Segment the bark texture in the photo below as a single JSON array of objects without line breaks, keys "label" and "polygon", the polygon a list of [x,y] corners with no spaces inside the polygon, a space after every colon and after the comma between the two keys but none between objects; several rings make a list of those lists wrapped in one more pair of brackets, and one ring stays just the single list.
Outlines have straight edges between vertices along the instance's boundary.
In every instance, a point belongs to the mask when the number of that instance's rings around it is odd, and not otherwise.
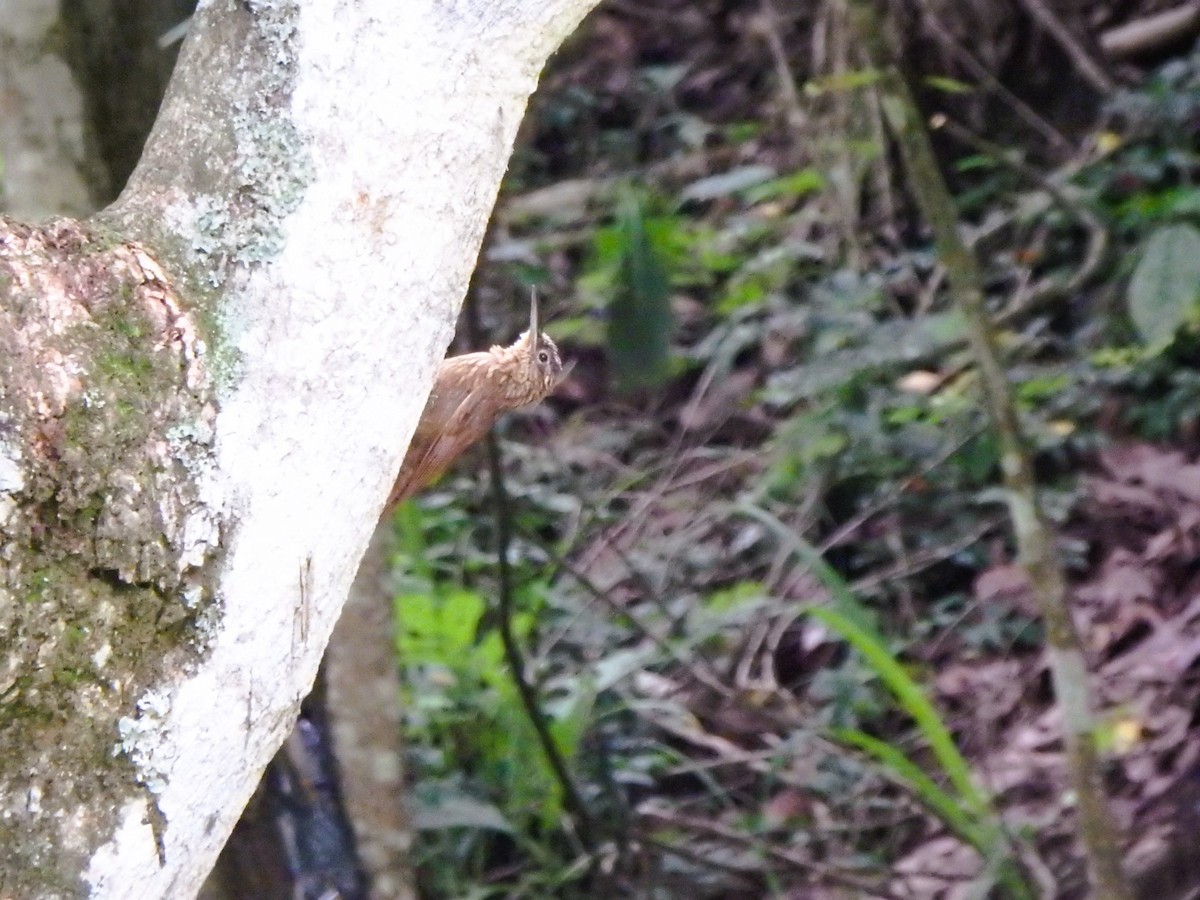
[{"label": "bark texture", "polygon": [[195,894],[311,682],[448,340],[521,114],[545,59],[594,0],[250,0],[201,2],[147,149],[119,201],[91,222],[0,227],[0,630],[0,776],[5,806],[1,892],[4,896],[187,897]]},{"label": "bark texture", "polygon": [[[157,723],[165,710],[160,684],[195,660],[211,636],[215,621],[210,563],[217,551],[222,531],[204,490],[212,465],[214,405],[204,343],[164,273],[141,246],[109,239],[69,219],[34,228],[0,219],[0,529],[0,796],[5,797],[0,826],[0,868],[5,896],[37,896],[69,888],[71,876],[116,824],[116,813],[127,800],[152,811],[166,770],[152,758],[158,749]],[[157,842],[163,823],[156,818],[148,825]]]}]

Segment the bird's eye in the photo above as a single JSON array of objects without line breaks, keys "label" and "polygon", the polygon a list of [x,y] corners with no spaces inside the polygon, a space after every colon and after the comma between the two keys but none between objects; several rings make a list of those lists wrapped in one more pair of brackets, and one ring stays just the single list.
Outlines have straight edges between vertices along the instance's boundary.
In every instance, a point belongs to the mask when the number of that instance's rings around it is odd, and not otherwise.
[{"label": "bird's eye", "polygon": [[542,364],[546,364],[550,361],[550,357],[548,351],[543,350],[538,353],[538,361]]}]

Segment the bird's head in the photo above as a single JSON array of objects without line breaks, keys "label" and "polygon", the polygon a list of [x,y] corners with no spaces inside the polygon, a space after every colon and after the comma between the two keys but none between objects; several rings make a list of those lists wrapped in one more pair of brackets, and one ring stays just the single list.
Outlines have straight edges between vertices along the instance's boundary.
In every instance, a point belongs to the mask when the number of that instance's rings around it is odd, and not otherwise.
[{"label": "bird's head", "polygon": [[531,299],[530,328],[519,337],[516,346],[522,348],[521,356],[525,364],[526,371],[522,380],[531,398],[524,403],[537,402],[554,391],[565,379],[573,367],[574,361],[564,366],[558,349],[553,340],[544,334],[540,327],[539,307],[536,292],[532,293]]}]

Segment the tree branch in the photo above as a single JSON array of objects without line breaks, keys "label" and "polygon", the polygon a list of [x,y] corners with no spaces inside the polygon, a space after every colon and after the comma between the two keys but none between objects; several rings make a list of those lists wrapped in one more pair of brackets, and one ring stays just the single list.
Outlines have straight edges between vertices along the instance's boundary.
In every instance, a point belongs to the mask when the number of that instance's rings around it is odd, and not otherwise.
[{"label": "tree branch", "polygon": [[[44,506],[62,485],[28,475],[62,448],[69,450],[106,516],[58,525],[89,548],[101,534],[116,563],[89,574],[123,601],[144,589],[187,622],[150,615],[150,630],[168,646],[146,654],[118,630],[85,671],[60,672],[59,709],[93,714],[98,695],[115,707],[96,721],[102,745],[85,758],[110,758],[114,745],[126,748],[117,775],[78,765],[95,783],[82,806],[50,782],[34,796],[19,740],[0,769],[16,827],[43,840],[27,883],[3,885],[29,897],[81,893],[119,899],[194,894],[308,689],[448,340],[524,107],[545,59],[596,0],[212,0],[198,9],[144,156],[117,203],[97,217],[91,247],[110,242],[128,250],[178,304],[194,353],[211,374],[214,403],[158,421],[136,445],[152,453],[194,434],[204,438],[188,464],[164,464],[138,484],[113,485],[108,471],[87,463],[97,429],[117,429],[117,402],[139,394],[136,381],[104,408],[88,400],[99,376],[125,358],[81,348],[53,385],[79,415],[68,423],[5,374],[0,407],[0,514],[8,520]],[[155,548],[154,540],[124,541],[135,522],[198,541],[183,525],[207,516],[220,543],[191,558],[186,581],[142,584],[139,566],[157,566],[155,557],[124,559],[129,547]],[[156,360],[152,336],[173,348],[182,337],[135,321],[128,327],[133,370]],[[20,545],[5,532],[4,585],[40,539],[31,527]],[[53,572],[39,575],[53,594],[82,600],[78,585]],[[159,508],[154,478],[177,485],[184,504]],[[29,428],[9,431],[9,409],[33,410]],[[122,312],[134,303],[116,287],[105,301]],[[16,284],[0,278],[0,308],[7,308]],[[119,489],[130,502],[118,508],[105,499]],[[67,278],[68,292],[87,286]]]}]

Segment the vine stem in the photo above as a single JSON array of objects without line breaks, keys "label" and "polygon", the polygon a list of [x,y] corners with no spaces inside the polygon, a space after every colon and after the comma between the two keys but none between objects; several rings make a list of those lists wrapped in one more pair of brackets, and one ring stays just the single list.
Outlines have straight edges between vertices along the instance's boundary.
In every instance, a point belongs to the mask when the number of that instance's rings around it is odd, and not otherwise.
[{"label": "vine stem", "polygon": [[1080,832],[1095,897],[1101,900],[1132,900],[1133,895],[1120,866],[1118,829],[1104,795],[1084,649],[1069,610],[1066,580],[1054,535],[1040,506],[1032,462],[1008,380],[1000,361],[997,337],[985,303],[983,283],[977,260],[960,235],[954,201],[936,162],[930,139],[910,89],[891,62],[895,56],[872,0],[851,0],[854,23],[870,59],[880,66],[878,85],[886,118],[907,172],[910,188],[933,233],[936,252],[946,270],[952,299],[967,321],[969,344],[978,366],[986,405],[1001,446],[1001,464],[1009,511],[1019,555],[1045,626],[1048,660],[1056,698],[1062,714],[1066,760],[1078,806]]},{"label": "vine stem", "polygon": [[545,716],[541,709],[536,690],[525,674],[525,660],[513,628],[514,589],[509,556],[511,541],[511,516],[503,474],[502,457],[499,443],[493,431],[488,433],[487,444],[489,467],[495,513],[498,566],[498,627],[510,673],[527,716],[536,734],[546,759],[562,791],[564,804],[576,819],[578,835],[584,846],[593,846],[594,824],[590,811],[575,783],[568,766],[551,732]]},{"label": "vine stem", "polygon": [[[550,730],[550,726],[541,708],[536,688],[525,675],[525,659],[513,627],[515,593],[509,555],[512,539],[512,518],[503,470],[503,455],[494,429],[488,432],[486,444],[496,530],[498,598],[497,614],[499,631],[506,661],[521,703],[561,792],[564,806],[575,819],[578,837],[584,846],[591,847],[595,838],[595,821]],[[465,304],[465,317],[467,329],[474,345],[481,345],[482,330],[473,291],[468,291]]]}]

